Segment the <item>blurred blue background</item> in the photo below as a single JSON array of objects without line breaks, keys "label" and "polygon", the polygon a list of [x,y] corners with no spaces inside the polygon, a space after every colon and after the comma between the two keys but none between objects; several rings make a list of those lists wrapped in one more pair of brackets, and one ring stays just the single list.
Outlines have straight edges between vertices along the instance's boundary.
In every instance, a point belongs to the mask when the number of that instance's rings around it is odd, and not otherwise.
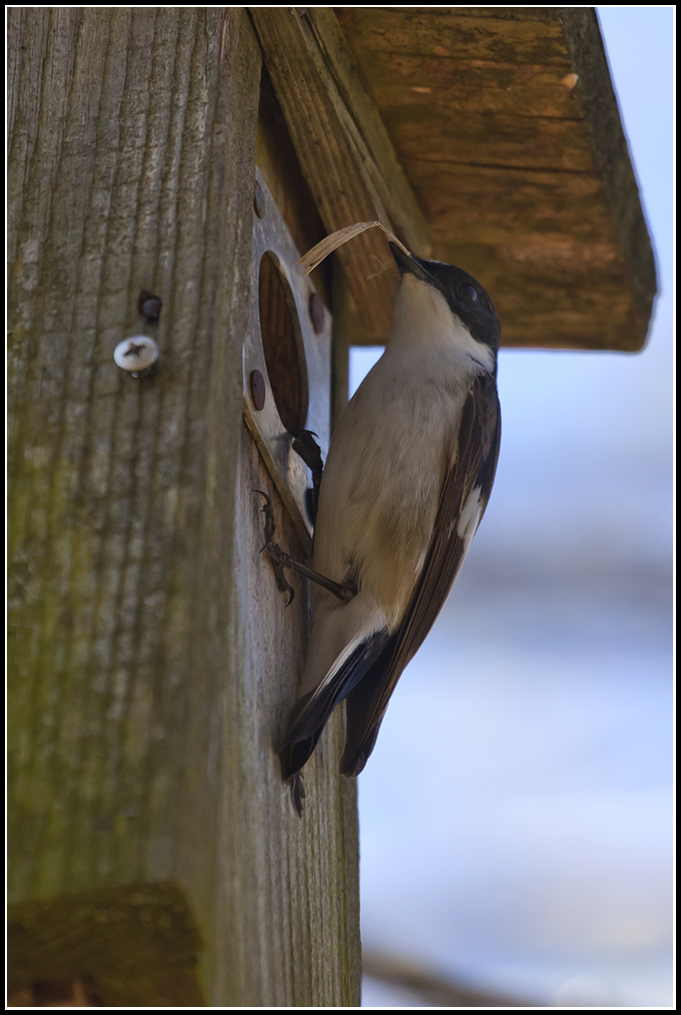
[{"label": "blurred blue background", "polygon": [[[500,355],[499,386],[503,417],[501,460],[491,502],[458,581],[432,633],[398,684],[369,765],[359,780],[363,944],[365,949],[404,958],[476,986],[508,992],[543,1006],[671,1006],[671,845],[672,823],[671,637],[672,271],[672,47],[675,9],[668,7],[597,7],[657,259],[660,293],[647,346],[641,355],[505,350]],[[366,978],[362,1006],[420,1006],[416,998]],[[354,390],[381,350],[353,349],[350,386]]]}]

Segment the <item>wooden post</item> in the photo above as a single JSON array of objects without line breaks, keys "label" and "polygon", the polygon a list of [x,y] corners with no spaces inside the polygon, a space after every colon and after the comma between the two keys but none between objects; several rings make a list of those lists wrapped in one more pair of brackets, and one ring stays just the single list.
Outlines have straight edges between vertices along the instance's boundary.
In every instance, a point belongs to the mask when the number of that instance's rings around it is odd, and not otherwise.
[{"label": "wooden post", "polygon": [[[244,8],[11,8],[9,12],[9,244],[10,566],[9,973],[15,1004],[34,1006],[69,981],[102,1006],[357,1007],[360,997],[355,784],[336,775],[343,728],[336,717],[310,767],[303,821],[292,812],[272,747],[287,718],[305,648],[309,612],[304,586],[288,612],[260,552],[262,529],[255,487],[271,492],[282,544],[293,553],[302,548],[242,419],[241,344],[246,324],[261,55]],[[145,329],[160,345],[154,375],[133,379],[113,364],[116,343]],[[145,287],[164,301],[157,331],[138,316],[138,296]]]}]

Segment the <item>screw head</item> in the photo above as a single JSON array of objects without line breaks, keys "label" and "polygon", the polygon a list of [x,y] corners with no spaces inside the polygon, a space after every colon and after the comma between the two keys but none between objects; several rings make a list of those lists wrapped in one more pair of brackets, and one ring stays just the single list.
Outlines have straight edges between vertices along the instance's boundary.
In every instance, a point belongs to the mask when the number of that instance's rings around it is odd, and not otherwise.
[{"label": "screw head", "polygon": [[264,379],[262,373],[256,369],[251,372],[249,380],[249,385],[251,397],[254,407],[257,411],[261,411],[264,406],[266,398],[266,388]]},{"label": "screw head", "polygon": [[136,373],[146,369],[156,362],[160,353],[155,341],[147,335],[136,335],[125,339],[116,346],[113,355],[115,363],[124,370],[131,373]]},{"label": "screw head", "polygon": [[314,292],[310,294],[308,305],[309,316],[315,332],[318,334],[322,332],[325,322],[325,311],[323,299],[318,293]]},{"label": "screw head", "polygon": [[262,188],[258,181],[256,179],[254,189],[254,209],[258,218],[263,218],[265,214],[264,195]]},{"label": "screw head", "polygon": [[152,294],[147,290],[142,290],[139,297],[138,304],[139,313],[147,319],[148,323],[156,323],[159,319],[162,306],[162,302],[159,297]]}]

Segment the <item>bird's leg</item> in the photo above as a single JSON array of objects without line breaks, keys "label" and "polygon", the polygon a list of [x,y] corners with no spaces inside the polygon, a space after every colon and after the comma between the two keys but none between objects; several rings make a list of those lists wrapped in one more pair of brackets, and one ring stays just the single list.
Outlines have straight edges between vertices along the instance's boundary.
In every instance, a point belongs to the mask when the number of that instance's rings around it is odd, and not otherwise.
[{"label": "bird's leg", "polygon": [[267,543],[263,549],[273,563],[282,568],[292,568],[308,579],[318,584],[343,601],[348,601],[356,594],[356,590],[351,586],[338,583],[318,573],[299,562],[294,560],[275,543]]},{"label": "bird's leg", "polygon": [[272,555],[271,550],[275,547],[279,552],[283,552],[273,541],[276,526],[273,509],[269,495],[261,490],[254,490],[265,498],[265,504],[262,509],[265,519],[265,538],[266,542],[260,552],[265,551],[272,563],[278,590],[282,592],[288,592],[289,597],[286,607],[290,605],[295,596],[295,592],[285,579],[283,571],[283,565]]},{"label": "bird's leg", "polygon": [[356,593],[356,589],[348,584],[339,584],[292,559],[273,539],[276,527],[273,508],[268,494],[260,490],[254,490],[265,498],[265,504],[262,509],[265,519],[265,536],[266,542],[261,551],[265,553],[273,564],[278,587],[280,591],[289,593],[288,607],[296,594],[283,576],[283,568],[291,568],[297,571],[305,577],[321,586],[343,601],[349,601]]}]

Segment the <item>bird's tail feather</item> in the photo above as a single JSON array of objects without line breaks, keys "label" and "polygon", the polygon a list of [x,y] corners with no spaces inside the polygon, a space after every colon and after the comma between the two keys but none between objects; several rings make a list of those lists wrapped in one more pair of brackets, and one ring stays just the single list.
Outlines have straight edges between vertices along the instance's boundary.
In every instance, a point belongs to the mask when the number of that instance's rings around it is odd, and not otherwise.
[{"label": "bird's tail feather", "polygon": [[280,758],[282,778],[291,788],[293,802],[298,814],[302,812],[301,786],[299,773],[313,752],[324,728],[336,706],[347,697],[373,669],[383,670],[382,660],[392,649],[394,637],[381,630],[359,644],[330,680],[299,699],[296,703],[292,712],[288,731],[278,752]]},{"label": "bird's tail feather", "polygon": [[375,745],[385,708],[377,713],[376,705],[383,691],[386,676],[389,672],[393,656],[393,650],[397,639],[393,636],[389,649],[377,662],[366,675],[364,680],[354,688],[347,698],[346,707],[346,742],[340,765],[341,774],[351,777],[358,776],[363,769]]}]

